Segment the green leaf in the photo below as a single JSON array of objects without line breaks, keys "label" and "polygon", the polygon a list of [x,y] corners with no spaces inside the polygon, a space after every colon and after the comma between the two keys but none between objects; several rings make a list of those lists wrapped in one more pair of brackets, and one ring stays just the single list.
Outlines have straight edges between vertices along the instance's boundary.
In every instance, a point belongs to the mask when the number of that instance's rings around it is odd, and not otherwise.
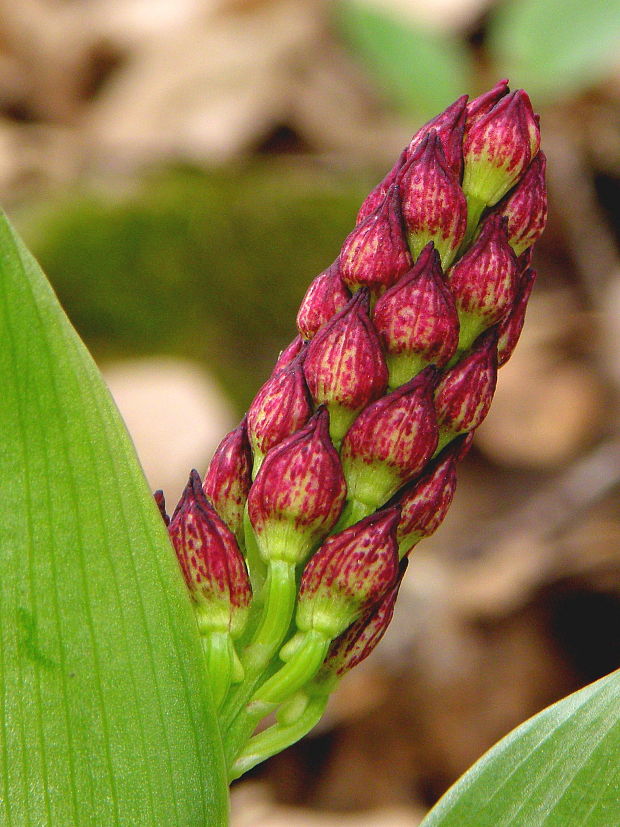
[{"label": "green leaf", "polygon": [[477,827],[595,827],[609,827],[620,823],[620,673],[619,670],[546,709],[510,733],[475,764],[446,794],[423,821],[421,827],[447,827],[469,825]]},{"label": "green leaf", "polygon": [[610,72],[616,64],[620,39],[620,0],[511,0],[499,6],[489,21],[487,42],[502,75],[509,77],[512,87],[524,86],[537,104],[551,102],[560,97],[575,93],[587,88]]},{"label": "green leaf", "polygon": [[344,36],[364,63],[375,75],[384,93],[407,114],[426,120],[442,110],[471,86],[472,69],[470,56],[464,45],[453,36],[414,26],[409,22],[395,17],[377,8],[350,0],[344,0],[336,5],[336,20]]},{"label": "green leaf", "polygon": [[227,794],[221,742],[209,693],[197,628],[171,546],[122,423],[95,366],[60,307],[42,272],[4,217],[0,215],[0,351],[2,447],[0,451],[0,499],[3,511],[0,542],[0,823],[17,827],[35,825],[226,825]]}]

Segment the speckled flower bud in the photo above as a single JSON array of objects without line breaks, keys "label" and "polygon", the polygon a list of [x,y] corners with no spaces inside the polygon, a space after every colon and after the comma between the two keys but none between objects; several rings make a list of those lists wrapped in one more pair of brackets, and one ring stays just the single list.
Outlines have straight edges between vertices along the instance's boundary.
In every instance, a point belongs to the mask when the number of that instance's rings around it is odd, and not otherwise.
[{"label": "speckled flower bud", "polygon": [[247,413],[247,431],[254,455],[254,473],[256,473],[264,456],[269,450],[306,423],[312,413],[312,406],[303,371],[303,355],[301,352],[288,366],[273,374],[261,388],[254,399]]},{"label": "speckled flower bud", "polygon": [[356,226],[358,226],[377,210],[383,203],[387,193],[391,186],[396,183],[398,177],[409,156],[409,147],[407,146],[402,151],[397,161],[384,178],[373,189],[365,199],[357,215],[356,222]]},{"label": "speckled flower bud", "polygon": [[457,484],[456,467],[463,441],[467,437],[460,437],[447,448],[425,469],[424,473],[401,490],[391,502],[401,508],[401,516],[397,530],[400,557],[407,554],[420,540],[433,534],[443,521],[451,504]]},{"label": "speckled flower bud", "polygon": [[322,407],[302,429],[285,439],[268,453],[250,491],[248,499],[248,512],[263,560],[282,560],[295,564],[302,562],[311,550],[334,526],[340,514],[346,493],[346,486],[339,457],[332,444],[329,435],[329,415]]},{"label": "speckled flower bud", "polygon": [[497,377],[497,342],[498,332],[495,326],[479,337],[470,353],[453,368],[443,375],[436,389],[435,402],[440,431],[439,448],[441,448],[459,434],[475,429],[484,419],[488,413],[495,389]]},{"label": "speckled flower bud", "polygon": [[404,558],[401,562],[399,569],[399,575],[394,586],[388,589],[383,598],[363,613],[361,617],[332,642],[322,668],[321,676],[334,675],[341,677],[368,657],[376,647],[385,634],[393,616],[395,603],[401,583],[407,567],[408,559]]},{"label": "speckled flower bud", "polygon": [[316,277],[310,285],[301,303],[297,316],[297,326],[300,333],[305,339],[311,339],[321,327],[346,305],[350,298],[350,293],[340,277],[339,258],[332,265]]},{"label": "speckled flower bud", "polygon": [[402,199],[402,207],[411,253],[415,260],[430,240],[434,242],[444,268],[453,260],[465,234],[467,215],[466,200],[457,178],[447,165],[439,137],[433,129],[422,141],[400,174],[399,183]]},{"label": "speckled flower bud", "polygon": [[353,292],[363,286],[367,286],[376,296],[396,282],[401,275],[408,270],[412,263],[403,223],[398,186],[394,185],[388,189],[384,200],[378,209],[353,230],[344,242],[340,255],[340,273],[343,281]]},{"label": "speckled flower bud", "polygon": [[418,147],[432,130],[436,132],[444,153],[446,164],[459,180],[462,171],[463,159],[463,152],[462,145],[468,95],[463,95],[443,111],[425,124],[412,138],[408,148],[408,157],[412,156]]},{"label": "speckled flower bud", "polygon": [[498,366],[500,367],[508,361],[514,350],[519,339],[524,323],[527,304],[533,288],[537,273],[532,268],[527,268],[520,277],[516,295],[510,313],[503,319],[499,326],[498,347]]},{"label": "speckled flower bud", "polygon": [[339,443],[358,413],[369,403],[380,397],[387,387],[387,370],[377,334],[368,316],[369,302],[367,290],[363,287],[338,314],[320,330],[310,344],[304,366],[306,380],[313,398],[317,404],[326,404],[330,417],[330,434],[335,443]]},{"label": "speckled flower bud", "polygon": [[238,427],[225,436],[216,450],[205,475],[203,483],[203,490],[207,498],[234,534],[238,534],[242,527],[244,507],[251,483],[252,456],[247,434],[245,417]]},{"label": "speckled flower bud", "polygon": [[244,629],[252,596],[251,586],[245,564],[233,534],[204,496],[198,472],[192,471],[188,484],[170,522],[169,533],[185,579],[197,609],[198,622],[202,631],[228,631],[233,638],[238,637]]},{"label": "speckled flower bud", "polygon": [[493,206],[514,186],[537,153],[540,145],[539,129],[527,94],[521,89],[502,97],[492,109],[466,126],[464,142],[464,164],[463,189],[468,196],[487,206]]},{"label": "speckled flower bud", "polygon": [[301,335],[297,335],[284,350],[281,351],[272,371],[272,376],[292,363],[297,356],[299,356],[304,348],[305,344],[304,340]]},{"label": "speckled flower bud", "polygon": [[517,185],[496,208],[500,214],[507,218],[508,239],[516,255],[520,256],[524,251],[531,247],[541,235],[546,224],[547,216],[547,196],[545,180],[546,166],[546,157],[540,150]]},{"label": "speckled flower bud", "polygon": [[506,315],[514,300],[518,281],[518,265],[516,257],[508,242],[506,230],[506,220],[500,215],[491,215],[484,222],[479,236],[471,247],[447,274],[449,286],[454,297],[460,320],[459,349],[467,350],[480,333],[498,322]]},{"label": "speckled flower bud", "polygon": [[394,389],[408,381],[430,363],[442,368],[450,361],[457,348],[459,336],[459,322],[453,297],[445,282],[438,255],[431,241],[424,249],[412,269],[407,273],[377,301],[373,316],[374,323],[385,351],[390,376],[389,383]]},{"label": "speckled flower bud", "polygon": [[398,549],[395,533],[400,511],[396,508],[390,508],[372,515],[328,539],[307,563],[301,578],[296,619],[298,629],[302,632],[317,631],[329,639],[334,639],[377,602],[393,587],[398,576]]},{"label": "speckled flower bud", "polygon": [[437,378],[436,369],[428,367],[412,380],[369,406],[359,415],[345,436],[341,452],[343,468],[347,482],[349,498],[364,504],[371,510],[383,504],[405,483],[420,471],[435,451],[438,437],[436,417],[433,405],[433,391]]}]

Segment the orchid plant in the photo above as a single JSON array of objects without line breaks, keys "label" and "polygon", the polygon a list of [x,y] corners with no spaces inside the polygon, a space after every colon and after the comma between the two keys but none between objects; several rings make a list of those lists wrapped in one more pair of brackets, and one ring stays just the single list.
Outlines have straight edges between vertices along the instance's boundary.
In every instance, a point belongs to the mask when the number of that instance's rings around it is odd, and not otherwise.
[{"label": "orchid plant", "polygon": [[[285,349],[238,427],[224,437],[203,478],[195,470],[171,518],[161,491],[151,500],[126,435],[89,356],[68,323],[36,264],[5,221],[1,230],[3,417],[6,429],[0,483],[6,514],[2,537],[2,779],[0,812],[6,825],[47,824],[225,825],[228,817],[228,783],[299,739],[315,727],[341,678],[370,654],[386,632],[412,550],[441,524],[454,495],[458,466],[491,405],[498,372],[516,347],[535,277],[530,257],[546,222],[545,158],[540,148],[539,123],[526,93],[502,81],[477,99],[460,98],[415,134],[391,170],[367,197],[336,261],[312,281],[297,315],[298,334]],[[554,820],[548,803],[577,814],[560,783],[539,802],[531,778],[543,766],[560,767],[548,744],[563,744],[566,715],[574,715],[595,750],[616,735],[609,715],[619,682],[612,676],[535,719],[502,743],[429,815],[427,824],[611,824],[589,816],[611,811],[606,788],[589,803],[588,821]],[[515,805],[488,792],[516,781],[523,813],[551,814],[548,820],[510,820],[501,807]],[[587,755],[573,759],[575,775],[593,773]]]}]

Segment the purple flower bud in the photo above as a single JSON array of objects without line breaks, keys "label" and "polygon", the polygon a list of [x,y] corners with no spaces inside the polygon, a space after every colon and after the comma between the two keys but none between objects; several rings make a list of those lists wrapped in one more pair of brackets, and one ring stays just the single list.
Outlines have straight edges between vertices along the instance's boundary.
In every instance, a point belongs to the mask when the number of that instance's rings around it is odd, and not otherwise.
[{"label": "purple flower bud", "polygon": [[407,554],[420,540],[433,534],[445,517],[453,498],[457,483],[456,465],[463,438],[453,443],[424,471],[423,475],[410,483],[397,494],[392,503],[401,507],[401,517],[397,530],[397,539],[399,543],[399,552],[401,556]]},{"label": "purple flower bud", "polygon": [[247,429],[255,460],[255,472],[265,454],[274,446],[303,426],[312,414],[312,407],[303,371],[303,353],[295,358],[289,365],[271,376],[258,392],[247,413]]},{"label": "purple flower bud", "polygon": [[514,350],[518,341],[523,327],[527,305],[536,277],[536,272],[528,267],[521,275],[513,305],[509,313],[502,321],[499,326],[498,349],[498,366],[500,367],[508,361]]},{"label": "purple flower bud", "polygon": [[335,675],[340,677],[366,659],[374,650],[384,635],[392,619],[396,600],[401,583],[407,567],[408,559],[404,558],[401,562],[397,582],[389,589],[381,600],[364,612],[361,617],[332,642],[322,668],[322,673]]},{"label": "purple flower bud", "polygon": [[375,187],[369,194],[364,201],[358,213],[356,221],[356,226],[358,226],[372,214],[376,212],[383,203],[387,193],[391,186],[395,184],[402,168],[408,159],[409,155],[409,147],[405,147],[402,151],[396,163],[384,178]]},{"label": "purple flower bud", "polygon": [[456,352],[459,336],[459,322],[453,297],[444,280],[438,255],[431,241],[420,255],[412,269],[407,273],[377,301],[372,318],[387,356],[391,387],[396,387],[408,381],[431,362],[438,367],[444,367]]},{"label": "purple flower bud", "polygon": [[502,97],[492,109],[474,120],[467,126],[464,141],[464,165],[463,188],[467,195],[488,206],[493,206],[514,186],[537,153],[540,145],[540,133],[528,96],[522,89]]},{"label": "purple flower bud", "polygon": [[403,224],[398,185],[393,185],[388,190],[384,200],[378,209],[353,230],[344,242],[340,255],[340,271],[342,280],[353,292],[364,285],[376,294],[379,294],[396,282],[401,275],[408,270],[412,263]]},{"label": "purple flower bud", "polygon": [[412,156],[417,148],[433,129],[436,132],[443,150],[446,164],[459,180],[462,171],[463,159],[462,145],[468,96],[464,94],[443,111],[425,124],[412,138],[408,148],[408,157]]},{"label": "purple flower bud", "polygon": [[244,418],[238,427],[225,436],[216,450],[205,475],[203,483],[204,494],[234,534],[242,529],[244,507],[251,484],[252,456],[247,434],[246,418]]},{"label": "purple flower bud", "polygon": [[363,203],[357,217],[358,225],[380,206],[390,186],[398,181],[402,169],[432,129],[436,131],[443,149],[447,165],[456,176],[460,178],[463,160],[462,151],[462,143],[465,120],[467,96],[463,95],[441,113],[422,126],[414,135],[409,144],[402,152],[397,162],[381,182],[372,190]]},{"label": "purple flower bud", "polygon": [[442,376],[436,390],[435,402],[440,431],[439,448],[443,447],[457,435],[475,429],[486,417],[494,394],[497,376],[497,328],[493,327],[478,338],[471,352],[453,368]]},{"label": "purple flower bud", "polygon": [[343,440],[341,455],[350,498],[362,503],[373,509],[383,504],[406,482],[421,470],[434,452],[437,444],[438,432],[432,392],[437,380],[437,371],[430,366],[412,380],[369,406],[358,416]]},{"label": "purple flower bud", "polygon": [[156,504],[159,510],[163,520],[166,526],[168,526],[170,522],[170,518],[166,511],[165,497],[162,490],[156,490],[153,495]]},{"label": "purple flower bud", "polygon": [[302,352],[305,342],[301,336],[297,335],[284,350],[281,351],[272,371],[272,376],[284,368],[291,364],[296,357]]},{"label": "purple flower bud", "polygon": [[357,414],[370,402],[380,397],[386,390],[388,375],[377,334],[368,316],[369,303],[367,290],[363,287],[336,316],[322,328],[309,345],[304,368],[307,383],[315,403],[327,405],[330,417],[330,433],[334,442],[340,442]]},{"label": "purple flower bud", "polygon": [[169,533],[186,582],[198,610],[198,621],[203,631],[210,630],[229,631],[233,638],[238,637],[244,629],[252,596],[251,586],[245,564],[233,534],[209,503],[204,495],[198,473],[193,470],[186,488],[170,522]]},{"label": "purple flower bud", "polygon": [[508,80],[503,78],[491,89],[469,102],[466,108],[466,131],[470,129],[472,125],[489,112],[499,101],[502,98],[509,93]]},{"label": "purple flower bud", "polygon": [[303,428],[285,439],[267,454],[249,493],[248,502],[249,517],[255,532],[261,554],[265,560],[280,559],[296,564],[303,561],[314,545],[324,537],[335,524],[340,514],[346,493],[346,486],[339,457],[329,438],[329,415],[322,407]]},{"label": "purple flower bud", "polygon": [[461,326],[459,346],[462,350],[467,349],[479,334],[503,318],[507,313],[514,300],[518,281],[518,265],[516,257],[508,242],[506,230],[506,220],[500,215],[491,215],[484,222],[477,240],[448,273],[448,282],[456,303]]},{"label": "purple flower bud", "polygon": [[540,150],[517,185],[496,208],[500,214],[507,218],[508,239],[516,255],[520,256],[524,251],[532,246],[542,233],[546,224],[547,216],[547,195],[545,181],[546,157]]},{"label": "purple flower bud", "polygon": [[395,536],[399,515],[398,508],[390,508],[372,515],[339,533],[328,538],[322,546],[310,559],[303,572],[300,584],[296,622],[300,632],[318,631],[328,638],[334,639],[366,611],[375,604],[393,587],[398,576],[398,548]]},{"label": "purple flower bud", "polygon": [[350,298],[350,293],[340,278],[339,258],[332,265],[316,277],[310,285],[303,299],[297,315],[297,326],[300,333],[305,339],[311,339],[321,327],[346,305]]},{"label": "purple flower bud", "polygon": [[460,245],[465,233],[467,216],[466,200],[457,178],[447,165],[441,144],[436,132],[432,130],[421,142],[400,175],[399,184],[402,197],[402,210],[407,230],[411,253],[415,260],[428,243],[433,240],[444,268],[451,262]]}]

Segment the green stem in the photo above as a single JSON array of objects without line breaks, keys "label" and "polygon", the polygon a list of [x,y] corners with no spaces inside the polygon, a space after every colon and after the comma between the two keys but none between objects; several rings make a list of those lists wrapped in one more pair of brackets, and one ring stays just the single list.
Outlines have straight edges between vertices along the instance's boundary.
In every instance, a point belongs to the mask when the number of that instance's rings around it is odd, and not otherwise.
[{"label": "green stem", "polygon": [[255,701],[278,704],[283,702],[310,681],[315,675],[323,663],[331,641],[320,632],[312,630],[304,634],[304,639],[289,661],[281,668],[264,684],[260,687],[252,698],[251,706]]},{"label": "green stem", "polygon": [[322,694],[312,698],[307,704],[303,713],[291,724],[282,724],[278,722],[250,739],[235,761],[230,772],[229,780],[232,781],[263,761],[287,748],[302,738],[315,727],[323,715],[328,701],[329,694]]},{"label": "green stem", "polygon": [[233,645],[228,631],[211,631],[202,640],[206,656],[210,687],[216,707],[220,708],[228,692],[232,681],[233,671],[234,653],[232,649]]},{"label": "green stem", "polygon": [[245,555],[252,585],[253,594],[256,596],[261,592],[266,578],[267,567],[260,553],[256,537],[249,517],[247,501],[246,503],[243,518],[243,526],[245,538]]},{"label": "green stem", "polygon": [[244,669],[245,681],[231,694],[223,708],[221,716],[224,730],[230,726],[239,712],[253,694],[260,679],[283,642],[290,625],[294,609],[297,588],[294,565],[280,560],[271,560],[268,565],[266,582],[264,588],[264,601],[258,626],[252,639],[243,652],[240,659]]}]

